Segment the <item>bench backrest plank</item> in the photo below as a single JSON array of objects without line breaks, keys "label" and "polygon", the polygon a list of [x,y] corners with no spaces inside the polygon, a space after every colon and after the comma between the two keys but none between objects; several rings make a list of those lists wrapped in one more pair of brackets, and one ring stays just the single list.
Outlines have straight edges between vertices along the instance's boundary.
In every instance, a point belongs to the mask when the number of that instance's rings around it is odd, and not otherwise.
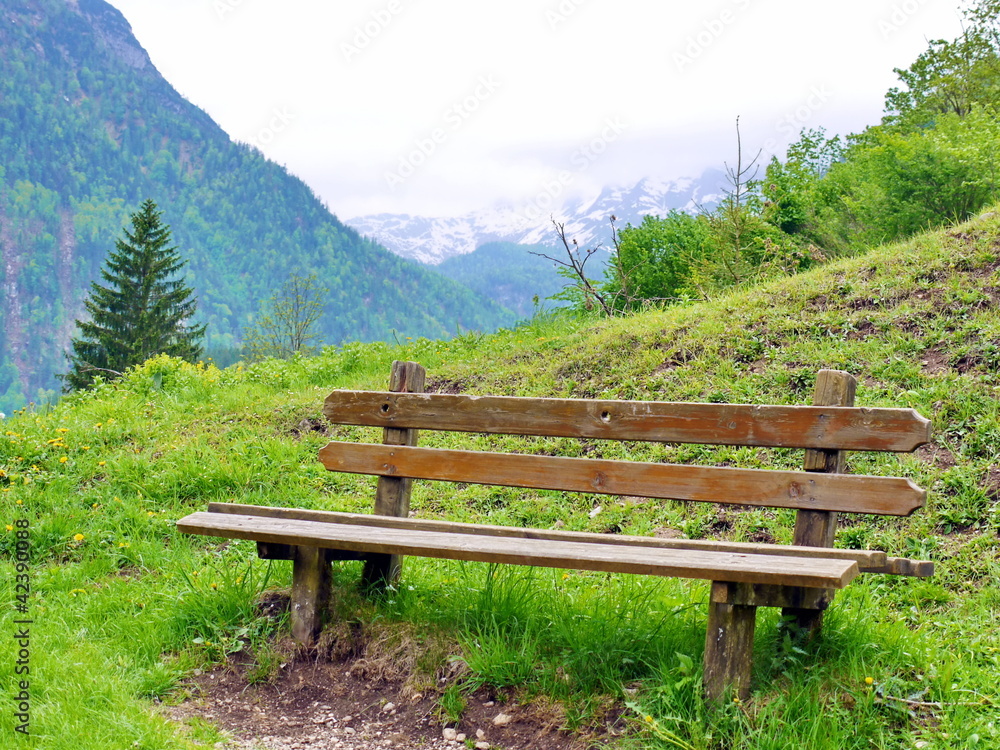
[{"label": "bench backrest plank", "polygon": [[908,515],[923,504],[927,493],[906,478],[652,463],[496,453],[354,443],[331,442],[319,452],[320,460],[328,470],[351,473],[530,488],[812,510],[857,512],[890,515]]},{"label": "bench backrest plank", "polygon": [[617,401],[356,391],[335,391],[326,400],[324,413],[333,424],[542,436],[744,446],[908,452],[930,441],[930,422],[912,409],[816,406],[756,405]]}]

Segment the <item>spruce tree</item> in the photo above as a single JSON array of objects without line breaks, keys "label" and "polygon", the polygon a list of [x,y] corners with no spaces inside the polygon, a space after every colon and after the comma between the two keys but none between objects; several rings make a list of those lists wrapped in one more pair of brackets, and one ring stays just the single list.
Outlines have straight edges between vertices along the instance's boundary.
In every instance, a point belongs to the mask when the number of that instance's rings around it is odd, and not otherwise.
[{"label": "spruce tree", "polygon": [[131,218],[131,230],[123,229],[124,238],[116,241],[116,249],[109,256],[100,273],[107,286],[92,281],[90,295],[83,305],[90,316],[89,322],[76,321],[81,337],[72,339],[71,370],[64,377],[69,390],[90,387],[98,376],[108,379],[117,378],[129,367],[162,353],[192,361],[200,356],[205,327],[189,325],[197,304],[192,291],[182,280],[173,277],[185,264],[171,244],[170,227],[159,222],[161,214],[152,200],[147,200]]}]

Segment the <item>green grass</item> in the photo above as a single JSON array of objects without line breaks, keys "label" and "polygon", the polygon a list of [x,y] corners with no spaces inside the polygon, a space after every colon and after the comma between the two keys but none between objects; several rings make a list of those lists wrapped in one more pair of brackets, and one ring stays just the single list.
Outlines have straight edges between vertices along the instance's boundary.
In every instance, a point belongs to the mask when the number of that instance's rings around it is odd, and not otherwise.
[{"label": "green grass", "polygon": [[[401,677],[416,689],[439,692],[442,718],[456,721],[471,690],[558,705],[566,727],[582,729],[621,709],[629,729],[622,746],[715,749],[828,748],[999,747],[996,675],[1000,670],[1000,469],[1000,226],[992,218],[698,304],[618,319],[576,319],[557,312],[495,335],[330,348],[318,357],[220,370],[158,358],[131,372],[124,380],[6,420],[0,438],[0,637],[10,643],[15,619],[15,520],[30,525],[31,732],[23,747],[78,749],[81,736],[101,748],[194,748],[219,741],[210,726],[172,726],[153,709],[155,700],[180,700],[184,677],[245,650],[254,680],[272,680],[281,659],[286,622],[257,613],[261,592],[289,585],[289,563],[257,561],[253,544],[180,536],[173,522],[214,500],[364,512],[372,507],[373,480],[325,472],[318,462],[322,399],[333,388],[384,389],[393,359],[417,360],[427,367],[431,388],[476,393],[760,403],[808,403],[817,370],[832,366],[858,375],[860,406],[912,406],[934,421],[935,445],[911,456],[851,456],[851,471],[908,476],[931,491],[928,506],[906,519],[843,516],[837,544],[936,560],[937,572],[930,581],[870,576],[851,585],[829,611],[823,639],[803,647],[779,639],[775,612],[760,615],[751,701],[710,709],[699,697],[707,586],[696,582],[409,559],[399,589],[374,602],[354,591],[359,566],[345,562],[337,572],[337,621],[325,638],[331,654],[363,652],[358,669]],[[792,513],[471,486],[448,488],[425,482],[415,488],[412,507],[419,515],[480,522],[641,534],[663,529],[693,537],[790,540]],[[423,444],[676,461],[720,461],[739,466],[797,466],[801,453],[424,433]],[[0,737],[14,737],[17,676],[6,646],[0,664]],[[379,439],[377,430],[334,428],[338,439]]]}]

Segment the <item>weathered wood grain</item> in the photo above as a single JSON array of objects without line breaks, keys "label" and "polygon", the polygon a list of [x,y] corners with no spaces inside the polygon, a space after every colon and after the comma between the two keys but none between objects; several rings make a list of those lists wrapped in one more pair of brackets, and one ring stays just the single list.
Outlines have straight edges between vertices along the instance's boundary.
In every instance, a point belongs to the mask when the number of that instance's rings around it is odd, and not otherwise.
[{"label": "weathered wood grain", "polygon": [[704,657],[703,684],[706,697],[710,702],[716,703],[724,697],[727,690],[735,697],[745,700],[749,698],[754,635],[756,622],[756,607],[718,602],[715,589],[726,584],[714,581],[710,598]]},{"label": "weathered wood grain", "polygon": [[324,623],[331,592],[331,567],[324,550],[314,546],[301,546],[297,545],[292,547],[293,563],[293,580],[291,598],[291,627],[293,638],[300,643],[307,646],[314,645]]},{"label": "weathered wood grain", "polygon": [[381,392],[335,391],[326,400],[324,412],[331,422],[338,424],[403,427],[472,432],[706,444],[908,452],[930,441],[930,422],[912,409],[874,408],[834,409],[818,406],[747,405],[532,398],[438,394],[398,394]]},{"label": "weathered wood grain", "polygon": [[[413,479],[403,477],[381,476],[378,481],[374,505],[374,513],[385,516],[404,517],[408,516]],[[371,590],[380,590],[397,582],[401,575],[403,560],[397,555],[382,556],[376,555],[366,560],[362,576],[363,586]],[[391,369],[389,390],[395,393],[420,393],[425,389],[426,370],[416,362],[394,361]],[[417,445],[418,430],[387,425],[383,431],[383,445],[412,446]]]},{"label": "weathered wood grain", "polygon": [[409,529],[364,526],[222,513],[197,512],[177,521],[181,532],[303,546],[309,545],[367,553],[414,555],[447,559],[678,577],[724,581],[780,584],[824,588],[842,588],[859,573],[857,563],[851,560],[740,554],[731,552],[641,548],[623,545],[597,545],[585,542],[509,538]]},{"label": "weathered wood grain", "polygon": [[[819,371],[814,389],[813,401],[814,405],[844,410],[854,406],[858,381],[848,372],[824,369]],[[794,545],[833,548],[838,520],[837,513],[811,509],[797,512],[793,538]],[[823,619],[823,609],[804,606],[784,606],[782,613],[784,623],[792,625],[798,634],[813,638],[821,631]],[[842,475],[846,470],[846,452],[842,450],[806,450],[803,467],[806,471],[829,475]],[[803,597],[806,592],[800,591],[795,593]]]},{"label": "weathered wood grain", "polygon": [[327,469],[344,472],[531,488],[813,510],[844,511],[906,516],[923,505],[926,493],[907,478],[848,475],[827,475],[803,472],[697,466],[479,452],[332,442],[320,450],[319,457]]},{"label": "weathered wood grain", "polygon": [[[786,545],[745,543],[716,540],[664,538],[489,525],[416,518],[394,518],[363,514],[226,503],[209,503],[208,512],[258,516],[377,527],[440,531],[506,538],[569,541],[666,549],[680,549],[729,552],[741,554],[758,554],[852,560],[858,563],[860,572],[896,572],[903,567],[898,564],[899,558],[888,558],[885,552],[876,550],[824,549]],[[268,559],[290,559],[290,553],[286,556],[273,556]],[[903,561],[915,564],[919,561]]]}]

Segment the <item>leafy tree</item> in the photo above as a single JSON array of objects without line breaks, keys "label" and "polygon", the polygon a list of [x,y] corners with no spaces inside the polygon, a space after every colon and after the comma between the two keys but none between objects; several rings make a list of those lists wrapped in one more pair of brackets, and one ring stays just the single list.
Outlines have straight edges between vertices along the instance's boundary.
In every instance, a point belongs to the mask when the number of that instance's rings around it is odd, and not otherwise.
[{"label": "leafy tree", "polygon": [[637,310],[651,302],[665,302],[675,300],[688,292],[694,265],[700,262],[708,252],[709,228],[706,219],[672,209],[665,217],[645,216],[639,226],[628,225],[620,233],[617,245],[617,260],[608,265],[606,288],[619,309]]},{"label": "leafy tree", "polygon": [[762,183],[762,192],[765,198],[764,215],[769,222],[788,234],[804,234],[811,237],[815,234],[817,219],[816,214],[818,185],[834,164],[842,160],[844,150],[839,137],[827,138],[823,128],[801,131],[799,140],[788,147],[785,163],[773,158],[767,168]]},{"label": "leafy tree", "polygon": [[314,354],[319,336],[316,325],[324,311],[329,290],[319,283],[316,273],[305,275],[293,274],[270,299],[261,317],[245,332],[244,346],[248,357],[253,360],[260,360],[268,357],[289,358],[295,353]]},{"label": "leafy tree", "polygon": [[174,278],[185,264],[171,244],[170,227],[159,222],[161,214],[152,200],[147,200],[131,218],[132,230],[124,229],[124,238],[116,241],[116,250],[110,254],[100,274],[108,286],[92,282],[90,296],[83,303],[91,318],[88,322],[76,320],[81,336],[72,340],[71,369],[64,377],[67,386],[73,390],[92,386],[95,377],[118,377],[127,369],[157,354],[163,353],[191,361],[200,356],[205,327],[189,325],[197,304],[183,280]]},{"label": "leafy tree", "polygon": [[933,127],[940,115],[952,114],[962,118],[980,106],[1000,105],[1000,3],[996,0],[979,0],[965,10],[967,24],[960,36],[954,40],[934,40],[908,69],[894,69],[904,87],[891,88],[886,97],[886,115],[883,124],[907,128]]}]

